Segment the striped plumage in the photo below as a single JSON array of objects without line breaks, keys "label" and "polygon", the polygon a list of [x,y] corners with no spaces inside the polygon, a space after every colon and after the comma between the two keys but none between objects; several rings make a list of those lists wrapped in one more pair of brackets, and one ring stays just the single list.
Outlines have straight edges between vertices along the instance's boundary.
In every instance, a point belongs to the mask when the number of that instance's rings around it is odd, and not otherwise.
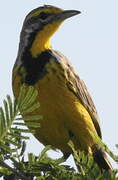
[{"label": "striped plumage", "polygon": [[43,119],[39,122],[41,126],[40,128],[36,128],[35,136],[39,141],[45,145],[51,145],[55,148],[60,149],[64,154],[64,155],[73,153],[71,149],[68,145],[70,138],[74,144],[76,149],[83,150],[88,153],[93,153],[94,159],[102,169],[111,170],[112,168],[105,154],[101,148],[96,144],[95,140],[91,134],[95,134],[101,138],[101,132],[99,122],[99,118],[94,104],[91,98],[83,81],[79,77],[76,73],[66,57],[59,52],[52,49],[50,43],[50,38],[59,27],[64,20],[70,17],[80,13],[79,11],[65,11],[61,9],[51,6],[47,6],[45,5],[34,10],[28,14],[24,22],[23,27],[21,33],[19,49],[18,55],[13,70],[13,90],[15,97],[18,97],[20,88],[23,83],[29,86],[31,85],[35,87],[39,92],[37,100],[40,102],[40,108],[30,114],[39,114],[43,115]]}]

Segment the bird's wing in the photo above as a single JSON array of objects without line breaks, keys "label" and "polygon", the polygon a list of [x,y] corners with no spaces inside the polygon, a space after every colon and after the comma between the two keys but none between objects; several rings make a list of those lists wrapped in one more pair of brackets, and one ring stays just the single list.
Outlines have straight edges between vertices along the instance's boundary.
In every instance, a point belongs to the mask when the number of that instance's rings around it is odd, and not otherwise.
[{"label": "bird's wing", "polygon": [[90,114],[90,116],[91,116],[95,127],[98,134],[101,139],[102,137],[100,126],[100,122],[98,114],[96,108],[90,95],[84,82],[85,81],[80,80],[77,78],[76,77],[77,87],[78,93],[77,93],[79,97],[80,98],[82,103],[86,108]]},{"label": "bird's wing", "polygon": [[87,110],[89,113],[91,117],[96,130],[98,135],[101,139],[102,137],[100,126],[100,122],[98,114],[95,106],[89,93],[85,84],[74,71],[73,67],[72,67],[68,61],[68,60],[64,55],[57,51],[55,52],[56,51],[52,52],[57,54],[55,55],[58,55],[59,59],[58,57],[59,61],[61,58],[61,64],[63,67],[64,72],[65,70],[66,76],[66,82],[67,86],[69,89],[70,90],[74,93],[77,98],[79,98],[80,101]]},{"label": "bird's wing", "polygon": [[77,74],[75,74],[73,69],[68,62],[67,75],[68,73],[68,78],[67,85],[70,90],[78,97],[81,103],[82,103],[89,113],[91,117],[94,124],[96,130],[100,138],[102,138],[102,136],[100,126],[100,122],[96,108],[89,93],[85,84],[84,81],[81,80]]}]

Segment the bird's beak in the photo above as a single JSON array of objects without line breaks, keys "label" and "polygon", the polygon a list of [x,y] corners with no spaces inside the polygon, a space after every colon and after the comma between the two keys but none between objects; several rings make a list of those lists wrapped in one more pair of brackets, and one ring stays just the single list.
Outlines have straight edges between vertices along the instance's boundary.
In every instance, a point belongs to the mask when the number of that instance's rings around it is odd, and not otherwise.
[{"label": "bird's beak", "polygon": [[64,20],[73,16],[80,14],[82,12],[75,10],[66,10],[62,12],[57,15],[56,19],[59,20]]}]

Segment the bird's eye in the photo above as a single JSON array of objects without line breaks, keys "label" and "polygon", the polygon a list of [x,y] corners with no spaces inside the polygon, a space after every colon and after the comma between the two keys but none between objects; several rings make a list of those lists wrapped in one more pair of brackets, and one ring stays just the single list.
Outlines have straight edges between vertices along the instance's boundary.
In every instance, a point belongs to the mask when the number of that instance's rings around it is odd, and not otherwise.
[{"label": "bird's eye", "polygon": [[49,17],[49,13],[41,12],[39,16],[40,19],[44,20]]}]

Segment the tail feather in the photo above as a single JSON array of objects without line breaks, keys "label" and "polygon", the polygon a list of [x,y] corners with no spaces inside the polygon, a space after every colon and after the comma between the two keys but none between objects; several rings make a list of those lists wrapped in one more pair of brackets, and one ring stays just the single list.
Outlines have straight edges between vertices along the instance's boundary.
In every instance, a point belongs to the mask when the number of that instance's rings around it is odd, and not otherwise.
[{"label": "tail feather", "polygon": [[102,170],[104,169],[105,170],[111,172],[113,169],[111,164],[109,160],[108,159],[107,155],[106,154],[103,150],[103,149],[100,148],[98,149],[93,152],[93,156],[95,161]]}]

